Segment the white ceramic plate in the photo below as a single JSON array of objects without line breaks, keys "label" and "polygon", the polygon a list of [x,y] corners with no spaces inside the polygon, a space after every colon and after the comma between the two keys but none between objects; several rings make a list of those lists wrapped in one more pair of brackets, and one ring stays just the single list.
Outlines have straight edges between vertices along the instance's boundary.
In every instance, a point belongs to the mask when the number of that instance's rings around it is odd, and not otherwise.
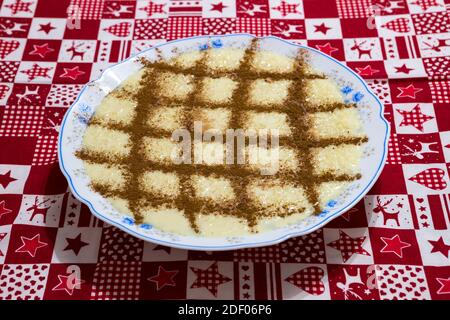
[{"label": "white ceramic plate", "polygon": [[[58,144],[58,152],[60,167],[68,181],[73,194],[80,200],[87,205],[95,216],[141,239],[169,246],[194,250],[224,250],[249,247],[265,246],[278,243],[288,238],[309,233],[323,226],[349,209],[363,197],[376,181],[383,167],[387,153],[387,145],[389,134],[389,125],[383,115],[383,105],[358,75],[340,62],[314,49],[302,46],[272,36],[260,38],[260,45],[262,49],[293,56],[298,48],[302,47],[310,52],[312,68],[325,74],[339,84],[348,102],[356,102],[369,140],[365,147],[362,162],[362,179],[353,182],[341,196],[331,201],[322,214],[309,217],[296,224],[259,234],[237,237],[210,238],[194,236],[181,236],[159,230],[148,224],[136,225],[132,219],[119,213],[100,195],[92,191],[89,185],[89,179],[84,170],[82,161],[74,155],[81,145],[83,135],[89,119],[104,97],[129,76],[141,67],[136,61],[139,57],[146,57],[151,60],[157,57],[155,46],[105,70],[99,79],[89,83],[83,88],[74,104],[70,107],[62,122]],[[172,56],[175,48],[180,52],[187,50],[200,50],[206,47],[232,47],[241,48],[246,47],[255,36],[246,34],[202,36],[173,41],[157,46],[166,58]]]}]

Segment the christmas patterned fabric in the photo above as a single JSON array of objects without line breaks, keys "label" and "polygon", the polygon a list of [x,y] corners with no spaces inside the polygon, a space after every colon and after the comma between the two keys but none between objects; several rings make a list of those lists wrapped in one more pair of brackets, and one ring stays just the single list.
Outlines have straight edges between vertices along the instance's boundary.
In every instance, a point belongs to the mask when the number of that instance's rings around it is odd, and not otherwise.
[{"label": "christmas patterned fabric", "polygon": [[[0,299],[374,299],[450,299],[450,2],[446,0],[179,0],[88,0],[2,0],[0,4]],[[98,77],[104,69],[146,48],[182,37],[226,33],[250,33],[260,36],[273,35],[317,49],[342,61],[364,78],[385,105],[385,115],[391,125],[388,161],[378,182],[356,206],[321,229],[302,237],[293,238],[274,246],[221,252],[186,251],[143,242],[98,220],[71,193],[57,163],[56,144],[62,118],[84,84]]]}]

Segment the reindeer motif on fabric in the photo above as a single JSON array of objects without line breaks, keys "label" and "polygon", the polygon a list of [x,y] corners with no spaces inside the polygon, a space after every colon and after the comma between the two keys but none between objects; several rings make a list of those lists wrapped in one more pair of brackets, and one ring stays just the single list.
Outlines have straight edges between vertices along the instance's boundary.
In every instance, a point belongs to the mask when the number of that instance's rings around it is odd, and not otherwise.
[{"label": "reindeer motif on fabric", "polygon": [[383,223],[385,226],[388,220],[393,220],[395,221],[397,226],[400,226],[399,221],[399,211],[392,212],[388,212],[387,209],[388,205],[395,199],[393,198],[383,203],[382,204],[380,196],[376,196],[377,203],[376,207],[373,210],[374,213],[380,213],[380,211],[383,215]]},{"label": "reindeer motif on fabric", "polygon": [[362,47],[367,41],[365,40],[359,43],[355,40],[354,39],[354,44],[350,49],[353,51],[358,51],[358,57],[361,58],[362,58],[363,55],[367,55],[370,58],[372,58],[371,53],[372,49],[374,46],[374,44],[372,43],[370,44],[370,48],[366,49],[363,49]]},{"label": "reindeer motif on fabric", "polygon": [[47,213],[50,207],[51,206],[45,207],[39,207],[42,205],[50,200],[50,199],[45,200],[39,203],[38,202],[38,197],[36,196],[34,200],[34,204],[25,210],[28,211],[32,211],[29,221],[33,221],[35,217],[36,216],[41,215],[43,218],[43,222],[46,223],[46,219]]},{"label": "reindeer motif on fabric", "polygon": [[[276,34],[280,34],[284,36],[285,37],[290,37],[292,33],[296,33],[301,32],[298,28],[302,26],[300,25],[286,24],[288,25],[279,26],[275,25],[274,28],[278,31],[273,33]],[[285,28],[283,27],[287,27],[287,29]]]},{"label": "reindeer motif on fabric", "polygon": [[77,49],[81,47],[84,43],[80,43],[77,45],[75,45],[75,41],[73,41],[72,44],[72,46],[66,49],[66,52],[71,52],[72,56],[71,55],[71,60],[74,60],[76,56],[80,57],[80,60],[82,60],[84,59],[84,55],[86,51],[78,51]]},{"label": "reindeer motif on fabric", "polygon": [[238,12],[241,13],[245,13],[252,17],[256,15],[254,14],[261,13],[265,13],[266,11],[267,10],[262,9],[266,7],[266,5],[254,4],[250,3],[248,7],[244,5],[240,5]]},{"label": "reindeer motif on fabric", "polygon": [[428,143],[420,142],[419,141],[420,148],[416,150],[416,149],[413,150],[412,148],[406,145],[405,146],[406,149],[411,152],[405,153],[404,152],[403,156],[413,156],[417,158],[418,159],[424,159],[424,154],[431,153],[439,153],[439,151],[435,150],[431,150],[430,146],[438,144],[437,142]]},{"label": "reindeer motif on fabric", "polygon": [[405,9],[404,3],[403,0],[389,0],[391,1],[387,1],[383,2],[386,4],[377,4],[375,5],[380,6],[383,11],[387,13],[393,13],[395,9]]},{"label": "reindeer motif on fabric", "polygon": [[450,38],[445,38],[447,39],[434,39],[432,43],[426,42],[424,41],[423,43],[428,47],[423,49],[425,50],[431,50],[437,52],[441,52],[443,47],[450,47]]},{"label": "reindeer motif on fabric", "polygon": [[119,5],[119,6],[118,10],[111,6],[106,7],[106,11],[116,17],[120,17],[122,13],[133,13],[133,6],[129,5]]}]

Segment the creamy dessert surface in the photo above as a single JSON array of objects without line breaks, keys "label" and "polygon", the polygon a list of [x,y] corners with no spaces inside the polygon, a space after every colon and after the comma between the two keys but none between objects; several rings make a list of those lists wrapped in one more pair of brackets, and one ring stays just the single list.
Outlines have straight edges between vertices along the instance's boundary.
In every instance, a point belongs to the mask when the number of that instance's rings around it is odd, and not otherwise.
[{"label": "creamy dessert surface", "polygon": [[[212,49],[182,53],[170,60],[142,61],[143,68],[105,98],[89,122],[78,157],[82,159],[94,190],[105,196],[120,213],[134,217],[137,223],[148,223],[159,229],[184,235],[217,236],[236,236],[271,230],[298,222],[308,216],[319,213],[355,180],[360,179],[360,166],[363,144],[367,141],[356,105],[345,104],[339,87],[331,80],[308,69],[307,59],[301,51],[296,59],[257,49],[257,41],[247,49]],[[175,159],[182,153],[182,146],[171,138],[174,130],[184,128],[192,132],[194,121],[202,121],[202,129],[224,134],[227,129],[279,130],[279,146],[267,149],[257,146],[247,146],[244,151],[245,163],[238,165],[224,165],[225,145],[221,142],[198,142],[192,145],[192,151],[202,150],[201,164],[174,164]],[[276,156],[278,160],[278,171],[272,175],[262,175],[260,171],[273,165]],[[258,163],[250,161],[254,155],[258,155]]]}]

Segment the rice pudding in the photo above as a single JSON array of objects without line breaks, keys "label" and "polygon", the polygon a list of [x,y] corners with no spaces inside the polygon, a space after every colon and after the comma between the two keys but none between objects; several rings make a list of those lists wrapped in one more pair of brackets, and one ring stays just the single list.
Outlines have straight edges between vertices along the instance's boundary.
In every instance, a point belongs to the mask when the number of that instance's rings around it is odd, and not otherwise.
[{"label": "rice pudding", "polygon": [[[329,201],[335,199],[351,182],[360,178],[360,164],[363,144],[367,141],[356,105],[345,103],[340,89],[335,82],[310,70],[305,54],[301,50],[296,58],[259,50],[257,41],[253,41],[250,47],[245,49],[219,48],[180,53],[175,58],[167,59],[161,57],[155,61],[140,60],[142,68],[106,97],[96,109],[85,132],[82,147],[76,154],[82,160],[94,191],[107,198],[120,213],[134,217],[136,223],[148,223],[161,230],[184,235],[215,236],[236,236],[266,231],[297,222],[310,215],[320,213]],[[179,162],[180,155],[187,153],[173,134],[177,129],[193,134],[197,128],[202,132],[225,136],[229,129],[241,129],[245,132],[276,131],[278,144],[265,147],[247,144],[241,152],[234,148],[234,160],[241,154],[243,162],[230,164],[225,161],[228,150],[224,142],[216,139],[189,143],[189,155],[202,154],[193,162]],[[261,174],[273,161],[275,156],[277,161],[277,170],[271,174]]]}]

